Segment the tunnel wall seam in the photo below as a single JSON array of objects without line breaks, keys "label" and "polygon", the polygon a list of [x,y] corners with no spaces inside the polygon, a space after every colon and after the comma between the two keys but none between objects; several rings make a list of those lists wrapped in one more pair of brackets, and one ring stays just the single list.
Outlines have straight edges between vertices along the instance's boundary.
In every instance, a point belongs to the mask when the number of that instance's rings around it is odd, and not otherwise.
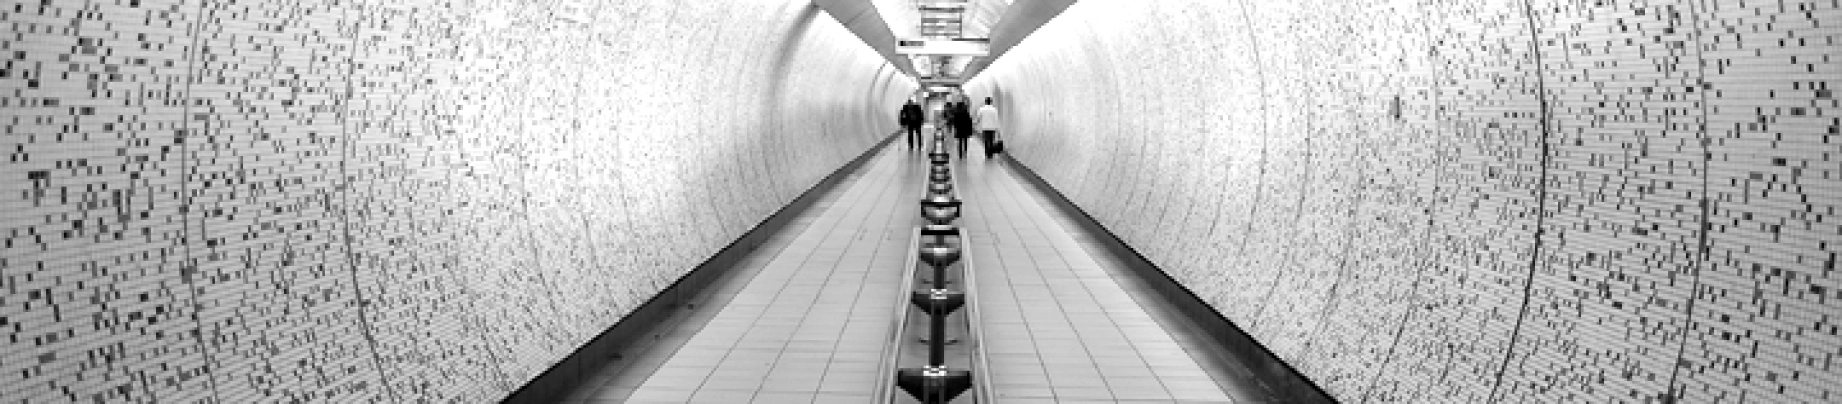
[{"label": "tunnel wall seam", "polygon": [[[1513,357],[1518,339],[1522,330],[1522,324],[1526,317],[1533,290],[1533,283],[1539,263],[1542,241],[1541,232],[1538,231],[1531,247],[1528,268],[1528,274],[1523,281],[1522,302],[1509,338],[1510,343],[1504,348],[1505,354],[1498,371],[1494,375],[1495,380],[1487,397],[1494,401],[1506,370]],[[1537,194],[1535,198],[1538,208],[1543,208],[1544,212],[1536,217],[1536,227],[1541,229],[1543,220],[1547,215],[1544,208],[1547,202],[1548,180],[1547,182],[1550,155],[1548,138],[1551,132],[1550,127],[1551,116],[1546,98],[1547,90],[1541,73],[1542,65],[1538,63],[1536,67],[1537,71],[1536,90],[1545,96],[1540,100],[1539,121],[1541,128],[1540,154],[1541,158],[1541,170],[1537,177],[1541,179],[1536,189]],[[1542,60],[1538,44],[1538,38],[1533,7],[1528,0],[1521,0],[1522,6],[1527,11],[1524,16],[1528,27],[1528,40],[1533,50],[1535,60]]]},{"label": "tunnel wall seam", "polygon": [[[377,341],[373,334],[374,330],[367,316],[368,304],[360,284],[360,271],[351,233],[352,224],[348,212],[340,209],[338,216],[347,263],[350,267],[353,297],[359,302],[354,309],[358,319],[358,327],[367,343],[366,347],[370,354],[372,368],[377,371],[377,379],[382,380],[388,377],[382,355],[378,352]],[[347,182],[341,185],[342,191],[349,190],[352,174],[347,171],[353,145],[357,144],[351,125],[343,124],[351,113],[351,97],[356,93],[353,75],[349,73],[344,75],[344,84],[343,95],[347,99],[341,106],[340,114],[342,142],[339,170],[341,178]],[[379,383],[384,389],[384,395],[392,401],[402,401],[390,383]],[[358,46],[351,46],[345,60],[357,60]],[[340,192],[341,202],[349,205],[349,192]],[[349,18],[350,10],[342,10],[342,19]],[[216,396],[216,386],[213,382],[214,400],[222,400]],[[202,8],[208,3],[200,2]]]}]

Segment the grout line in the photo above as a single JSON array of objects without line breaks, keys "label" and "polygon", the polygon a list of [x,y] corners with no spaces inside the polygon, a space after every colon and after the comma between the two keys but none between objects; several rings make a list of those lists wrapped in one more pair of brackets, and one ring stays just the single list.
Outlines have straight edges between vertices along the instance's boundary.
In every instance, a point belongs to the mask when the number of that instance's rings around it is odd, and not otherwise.
[{"label": "grout line", "polygon": [[[1112,285],[1121,292],[1134,309],[1144,314],[1146,320],[1178,347],[1182,348],[1169,329],[1159,322],[1152,314],[1110,270],[1095,256],[1096,252],[1087,250],[1076,244],[1073,251],[1062,249],[1063,243],[1052,243],[1051,248],[1057,251],[1057,258],[1062,259],[1063,265],[1073,269],[1074,265],[1065,259],[1070,256],[1085,257],[1095,270],[1107,276],[1107,283]],[[1052,230],[1067,236],[1071,240],[1076,232],[1069,227],[1061,225],[1043,203],[1042,195],[1031,193],[1018,182],[1012,173],[1004,171],[1005,184],[1016,194],[1025,196],[1021,198],[1011,198],[1017,205],[1024,205],[1027,201],[1029,206],[1020,206],[1028,212],[1036,213],[1037,228],[1043,230]],[[1140,342],[1152,342],[1138,338],[1131,338],[1121,331],[1120,337],[1132,346],[1140,362],[1148,369],[1152,367],[1152,362],[1144,358]],[[1102,307],[1104,316],[1113,324],[1115,330],[1120,329],[1119,323],[1111,311],[1106,311],[1103,303],[1096,300],[1096,304]],[[1170,386],[1163,377],[1154,377],[1167,395],[1175,396]],[[1184,355],[1201,370],[1201,363],[1185,348]],[[1080,286],[1089,291],[1088,296],[1093,296],[1092,289],[1087,288],[1087,282],[1083,281]],[[1216,383],[1216,388],[1226,395],[1226,390]],[[1035,210],[1029,211],[1032,206]]]},{"label": "grout line", "polygon": [[[1707,134],[1707,118],[1710,114],[1707,96],[1706,49],[1702,48],[1703,42],[1700,11],[1696,5],[1701,2],[1689,2],[1688,8],[1693,20],[1697,22],[1693,31],[1696,53],[1698,80],[1700,104],[1702,121],[1697,130],[1702,150],[1700,210],[1698,223],[1702,226],[1697,230],[1697,251],[1690,267],[1692,274],[1692,286],[1684,309],[1685,315],[1679,336],[1681,340],[1674,361],[1670,364],[1672,370],[1661,398],[1665,404],[1683,399],[1676,392],[1677,380],[1682,368],[1690,331],[1696,323],[1694,309],[1701,287],[1701,274],[1706,268],[1710,254],[1709,233],[1712,202],[1709,198],[1709,177],[1712,161],[1710,148],[1711,142]],[[1681,396],[1687,396],[1685,385]]]},{"label": "grout line", "polygon": [[[664,340],[656,340],[649,344],[641,345],[631,361],[604,370],[614,374],[595,384],[577,390],[570,395],[582,395],[585,388],[588,397],[599,397],[601,391],[618,386],[626,382],[637,383],[624,388],[635,391],[689,341],[691,335]],[[688,313],[679,314],[682,318],[667,321],[673,324],[668,328],[661,330],[660,335],[672,335],[689,330],[692,336],[715,318],[724,306],[739,294],[740,289],[759,275],[770,260],[742,265],[736,275],[723,281],[722,285],[707,289],[704,293],[694,297],[692,301],[706,303]],[[757,252],[770,257],[779,257],[794,238],[782,233],[770,236]],[[807,223],[788,227],[784,231],[794,234],[802,233],[811,226]],[[633,376],[628,369],[642,369],[635,366],[649,366],[643,375]],[[667,348],[671,353],[659,354]],[[722,306],[709,305],[720,301]],[[616,398],[622,400],[628,398],[624,395]],[[751,258],[737,262],[748,262]],[[676,343],[672,346],[659,346]]]},{"label": "grout line", "polygon": [[[1231,385],[1232,381],[1250,378],[1245,372],[1251,372],[1246,366],[1240,366],[1237,360],[1215,355],[1204,356],[1209,366],[1204,366],[1205,362],[1197,359],[1195,355],[1212,351],[1211,346],[1198,339],[1197,335],[1206,335],[1199,324],[1188,322],[1186,317],[1160,301],[1154,299],[1140,303],[1156,306],[1156,311],[1144,308],[1153,323],[1165,329],[1165,334],[1173,336],[1172,341],[1214,381],[1217,388],[1229,398],[1260,402],[1266,401],[1271,392],[1264,385],[1257,382],[1247,385],[1258,389],[1260,398],[1246,397],[1249,389]],[[1080,233],[1074,243],[1078,246],[1091,251],[1089,255],[1101,269],[1106,270],[1126,294],[1136,300],[1135,294],[1154,293],[1133,274],[1120,271],[1123,259],[1106,250],[1094,250],[1102,247],[1095,245],[1093,240],[1079,240],[1101,237],[1095,234]],[[1064,228],[1072,228],[1074,216],[1057,209],[1063,220]],[[1039,203],[1054,196],[1039,189],[1035,194]],[[1171,328],[1179,329],[1179,333],[1170,333]],[[1238,369],[1244,373],[1234,373]]]},{"label": "grout line", "polygon": [[[1091,286],[1104,286],[1102,285],[1089,285],[1095,281],[1092,277],[1077,276],[1073,271],[1076,267],[1093,267],[1106,273],[1111,284],[1128,299],[1145,315],[1141,320],[1145,320],[1146,324],[1156,327],[1169,338],[1168,342],[1172,347],[1180,349],[1196,368],[1209,376],[1213,385],[1222,396],[1232,398],[1246,396],[1228,393],[1232,391],[1239,391],[1222,385],[1227,379],[1226,369],[1219,365],[1213,365],[1206,367],[1194,356],[1196,347],[1193,338],[1186,339],[1172,333],[1170,327],[1182,328],[1184,324],[1168,324],[1169,319],[1156,315],[1142,305],[1132,293],[1136,290],[1121,282],[1116,274],[1108,270],[1117,264],[1108,264],[1098,255],[1088,252],[1086,262],[1078,264],[1067,260],[1068,254],[1086,252],[1081,237],[1092,237],[1092,235],[1075,234],[1067,230],[1067,226],[1056,227],[1059,223],[1051,212],[1041,209],[1040,195],[1016,192],[1012,189],[1010,194],[1039,198],[1031,201],[1024,201],[1019,198],[1006,198],[1010,203],[1001,206],[1003,213],[1026,212],[1022,215],[1005,215],[1005,219],[1015,216],[1028,219],[1022,220],[1033,224],[1026,226],[1020,226],[1009,220],[1003,222],[1006,226],[994,226],[1015,232],[1023,227],[1028,227],[1038,232],[1034,236],[1046,236],[1045,231],[1052,233],[1058,230],[1069,238],[1052,240],[1046,245],[1024,247],[1024,253],[1041,252],[1045,248],[1056,251],[1054,258],[1060,259],[1059,265],[1067,268],[1071,271],[1065,275],[1073,276],[1063,280],[1077,284],[1076,286],[1091,291]],[[1120,332],[1098,339],[1103,340],[1118,339],[1132,346],[1133,351],[1139,353],[1138,357],[1147,369],[1153,368],[1143,355],[1142,350],[1146,342],[1132,337],[1126,333]],[[1097,299],[1092,301],[1113,323],[1113,330],[1119,330],[1119,319],[1115,318],[1116,310],[1107,310],[1102,301]],[[1154,371],[1151,377],[1166,385],[1167,378],[1159,375]],[[1028,202],[1037,202],[1038,212],[1029,212]],[[1056,297],[1070,294],[1051,291],[1049,296]],[[1038,271],[1037,275],[1048,285],[1047,278]],[[1166,386],[1165,393],[1176,393]],[[1096,296],[1090,292],[1084,296]],[[1079,250],[1072,251],[1066,248],[1075,248]],[[1073,325],[1072,321],[1064,324]]]},{"label": "grout line", "polygon": [[[194,327],[194,339],[206,364],[202,372],[211,392],[212,402],[222,402],[213,366],[217,361],[205,344],[205,326],[199,315],[202,308],[198,288],[192,278],[201,275],[193,261],[190,221],[185,214],[198,210],[192,206],[189,184],[195,162],[188,142],[180,145],[181,155],[181,173],[179,207],[181,211],[182,234],[179,239],[184,258],[180,266],[181,277],[192,299],[191,305]],[[180,121],[182,140],[192,135],[192,85],[196,80],[197,59],[203,58],[200,40],[208,20],[209,12],[205,2],[201,1],[198,7],[197,21],[192,25],[190,47],[185,51],[188,55],[181,100],[182,104]],[[204,236],[204,221],[201,217],[199,221],[199,235]]]},{"label": "grout line", "polygon": [[[1351,261],[1357,254],[1352,251],[1353,245],[1358,238],[1357,226],[1350,224],[1360,220],[1361,208],[1365,203],[1364,193],[1368,190],[1367,181],[1371,159],[1358,157],[1359,163],[1357,167],[1354,184],[1350,188],[1351,195],[1342,237],[1342,246],[1338,249],[1343,252],[1338,260],[1330,287],[1325,293],[1325,302],[1317,314],[1316,324],[1309,333],[1305,334],[1307,341],[1298,354],[1301,362],[1306,362],[1313,353],[1313,346],[1322,349],[1323,345],[1313,345],[1312,342],[1319,339],[1325,328],[1330,326],[1333,314],[1337,313],[1343,300],[1338,292],[1344,285],[1345,278],[1349,276],[1354,265]],[[1356,150],[1373,150],[1365,139],[1359,138],[1356,143]],[[1310,281],[1322,281],[1314,276]]]},{"label": "grout line", "polygon": [[[631,381],[636,381],[628,393],[628,397],[646,386],[646,382],[669,362],[683,347],[687,345],[706,327],[717,320],[734,299],[741,296],[743,290],[785,254],[787,248],[803,240],[809,232],[814,231],[825,223],[819,218],[830,210],[831,202],[855,190],[859,182],[854,173],[844,177],[845,181],[815,199],[812,208],[789,220],[789,226],[768,237],[769,243],[775,244],[772,257],[754,265],[760,265],[745,279],[739,276],[726,280],[723,286],[706,291],[703,299],[721,298],[724,306],[718,307],[710,306],[706,300],[704,308],[709,311],[698,312],[692,317],[705,317],[695,321],[688,319],[679,320],[677,324],[663,332],[676,333],[682,330],[689,330],[689,336],[677,337],[676,346],[670,348],[672,353],[664,355],[645,375],[636,377],[618,377],[603,384],[603,388]],[[737,262],[745,262],[756,258],[755,254],[759,254],[767,250],[761,250]],[[649,355],[655,347],[635,357]],[[695,327],[694,331],[685,327]]]},{"label": "grout line", "polygon": [[[1416,281],[1410,283],[1407,293],[1400,298],[1409,301],[1401,316],[1390,343],[1375,370],[1375,374],[1363,387],[1356,401],[1367,402],[1373,389],[1392,361],[1395,352],[1416,310],[1417,302],[1410,301],[1418,295],[1420,285],[1426,282],[1418,281],[1431,260],[1424,256],[1415,265],[1416,270],[1413,277]],[[1432,103],[1433,125],[1437,126],[1443,110],[1439,104],[1441,69],[1433,68]],[[1445,174],[1446,164],[1434,164],[1429,202],[1438,200],[1442,180]],[[1425,212],[1428,223],[1421,235],[1422,242],[1433,238],[1435,213],[1441,205],[1436,203],[1430,203]],[[1430,45],[1437,43],[1432,36],[1433,29],[1429,19],[1422,19],[1426,43]],[[1441,155],[1443,148],[1435,146],[1433,162],[1444,161]],[[1428,256],[1438,253],[1438,249],[1428,248],[1422,254]],[[1440,63],[1433,63],[1432,66],[1445,66]],[[1440,57],[1435,48],[1434,57]]]},{"label": "grout line", "polygon": [[[886,165],[885,148],[868,164],[846,177],[850,182],[821,197],[815,207],[825,205],[825,209],[814,209],[793,219],[793,222],[808,222],[797,236],[784,238],[785,244],[773,258],[760,262],[761,270],[755,277],[736,286],[731,298],[738,297],[757,281],[780,281],[782,286],[761,289],[779,291],[801,279],[801,273],[807,270],[805,263],[811,261],[819,250],[808,251],[799,264],[771,273],[766,272],[768,268],[793,257],[785,255],[787,248],[810,243],[821,245],[836,241],[835,237],[844,232],[855,238],[856,228],[848,228],[849,219],[869,214],[864,211],[876,209],[875,204],[849,203],[844,201],[863,199],[864,195],[879,192],[878,183],[860,181],[865,171],[876,172]],[[705,391],[716,391],[704,388],[713,380],[708,377],[727,368],[734,369],[734,365],[724,366],[736,348],[732,345],[710,370],[703,382],[690,391],[693,396]],[[757,310],[748,328],[751,332],[776,308],[787,303],[778,292],[774,298],[762,303],[763,307]],[[656,368],[653,374],[649,374],[644,381],[633,387],[628,396],[643,389],[656,373]],[[724,307],[713,314],[705,326],[721,317],[722,312],[729,310],[731,304],[725,303]],[[701,325],[699,331],[685,338],[679,349],[694,341],[703,331]],[[659,364],[661,369],[677,355],[676,351]],[[771,372],[771,368],[762,375],[764,383]],[[788,234],[781,233],[771,237],[780,238]],[[771,278],[758,278],[765,273]],[[845,262],[841,261],[833,265],[840,265]]]},{"label": "grout line", "polygon": [[[1236,248],[1236,252],[1231,257],[1241,258],[1246,256],[1247,245],[1251,242],[1261,202],[1265,195],[1264,189],[1268,158],[1268,142],[1271,123],[1268,100],[1272,99],[1268,91],[1263,59],[1260,51],[1259,38],[1253,34],[1254,29],[1248,29],[1249,42],[1255,46],[1250,47],[1255,64],[1254,70],[1259,77],[1257,81],[1261,96],[1261,110],[1260,119],[1261,123],[1260,150],[1256,180],[1253,187],[1254,195],[1249,204],[1249,211],[1244,229],[1240,233],[1240,242]],[[1254,27],[1247,1],[1243,0],[1240,4],[1242,23],[1250,27]],[[1216,293],[1213,300],[1219,301],[1223,292]],[[1248,322],[1257,321],[1256,317],[1249,317],[1243,320]]]},{"label": "grout line", "polygon": [[[1286,233],[1290,237],[1284,242],[1286,254],[1274,271],[1272,279],[1263,298],[1256,301],[1258,307],[1248,319],[1247,323],[1250,328],[1265,328],[1276,334],[1284,332],[1284,324],[1268,325],[1263,317],[1284,280],[1297,278],[1285,276],[1299,265],[1299,251],[1306,249],[1295,245],[1300,232],[1294,231]],[[1299,187],[1299,194],[1290,228],[1297,229],[1305,214],[1305,202],[1310,198],[1314,180],[1314,167],[1312,160],[1316,153],[1312,146],[1313,130],[1316,119],[1305,119],[1305,128],[1303,132],[1303,164],[1304,170]],[[1283,354],[1274,350],[1276,357]],[[1249,217],[1250,227],[1254,218]],[[1298,355],[1303,355],[1302,348]],[[1316,112],[1310,108],[1306,111]]]},{"label": "grout line", "polygon": [[1536,83],[1540,112],[1540,164],[1536,200],[1536,219],[1528,268],[1523,284],[1522,303],[1507,343],[1503,360],[1494,375],[1494,380],[1486,401],[1494,401],[1501,386],[1509,364],[1513,360],[1515,348],[1532,299],[1533,280],[1541,260],[1541,250],[1544,232],[1543,228],[1548,187],[1547,180],[1552,153],[1549,142],[1551,113],[1545,82],[1545,68],[1541,62],[1542,58],[1533,5],[1527,0],[1522,0],[1528,29],[1531,51],[1536,62]]},{"label": "grout line", "polygon": [[[1011,271],[1006,270],[1001,272],[1005,287],[1000,291],[1005,294],[1012,306],[1007,308],[1014,314],[1018,328],[1027,336],[1023,340],[1029,344],[1029,353],[1037,363],[1035,367],[1046,382],[1043,387],[1048,389],[1050,397],[1055,397],[1055,381],[1051,376],[1046,362],[1042,360],[1042,347],[1037,342],[1038,334],[1044,334],[1033,328],[1030,314],[1025,305]],[[976,214],[978,218],[985,226],[987,234],[994,236],[1005,230],[1005,239],[1022,240],[1015,233],[1015,228],[1007,221],[1000,226],[995,219],[1002,215],[992,215]],[[991,256],[1000,264],[996,266],[976,266],[974,267],[1011,268],[1006,262],[1004,250],[993,245]],[[975,189],[986,190],[990,188],[988,179],[973,181],[978,185]],[[1033,279],[1043,282],[1045,289],[1048,285],[1038,270],[1034,275]],[[992,210],[992,213],[1004,213],[1000,210]],[[993,365],[993,369],[1004,367],[999,365]],[[991,198],[998,201],[1003,198]],[[990,341],[981,341],[982,345]],[[993,391],[994,397],[999,392]]]},{"label": "grout line", "polygon": [[[854,212],[863,214],[863,219],[849,222],[858,223],[858,227],[848,227],[848,232],[852,237],[846,241],[846,247],[840,252],[841,258],[823,275],[824,279],[817,283],[817,291],[811,295],[812,300],[808,307],[808,313],[817,309],[817,304],[827,293],[833,277],[838,276],[838,271],[845,266],[853,263],[842,258],[860,247],[860,242],[871,243],[872,261],[876,252],[880,250],[883,244],[883,236],[870,241],[856,236],[866,230],[867,223],[879,213],[889,215],[883,204],[865,203],[848,204],[847,206],[865,208]],[[833,346],[825,363],[827,372],[837,357],[837,349],[845,331],[848,327],[848,321],[842,324],[832,340]],[[783,362],[779,358],[785,356],[787,347],[783,346],[774,363],[763,376],[763,384],[770,378]],[[897,189],[894,185],[900,181],[884,182],[875,199],[888,199],[888,195]],[[870,271],[865,271],[858,281],[853,283],[858,286],[853,296],[860,297],[870,277]],[[804,316],[791,332],[793,336],[789,338],[789,345],[806,325],[806,321],[811,316]],[[824,378],[822,373],[818,381],[819,385],[814,387],[814,395],[818,394],[823,385]],[[875,171],[889,171],[878,165]],[[759,388],[755,398],[759,399]],[[831,235],[839,234],[835,230]],[[851,307],[855,307],[855,299]]]},{"label": "grout line", "polygon": [[343,101],[338,116],[344,141],[341,150],[339,171],[343,183],[334,189],[340,194],[341,207],[338,211],[346,253],[347,263],[351,270],[352,287],[358,304],[355,309],[361,330],[379,377],[378,381],[392,401],[401,401],[389,379],[390,374],[385,368],[373,327],[367,313],[371,303],[364,298],[362,281],[358,276],[360,263],[353,245],[352,226],[349,213],[350,205],[349,198],[354,189],[352,176],[348,171],[351,155],[357,144],[349,119],[353,105],[357,96],[353,78],[356,74],[356,55],[362,45],[357,33],[364,28],[362,21],[353,27],[354,38],[345,62],[348,71]]}]

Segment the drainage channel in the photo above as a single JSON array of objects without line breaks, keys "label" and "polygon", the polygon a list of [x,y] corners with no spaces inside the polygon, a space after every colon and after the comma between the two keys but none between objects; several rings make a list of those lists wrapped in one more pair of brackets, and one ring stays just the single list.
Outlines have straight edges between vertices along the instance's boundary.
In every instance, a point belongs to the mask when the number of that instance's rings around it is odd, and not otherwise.
[{"label": "drainage channel", "polygon": [[879,370],[882,377],[877,387],[877,396],[887,403],[992,403],[987,362],[981,344],[977,299],[971,294],[977,282],[969,259],[973,240],[953,222],[960,217],[962,203],[943,136],[936,134],[930,145],[928,173],[921,190],[920,211],[927,224],[913,229],[905,269],[894,328]]}]

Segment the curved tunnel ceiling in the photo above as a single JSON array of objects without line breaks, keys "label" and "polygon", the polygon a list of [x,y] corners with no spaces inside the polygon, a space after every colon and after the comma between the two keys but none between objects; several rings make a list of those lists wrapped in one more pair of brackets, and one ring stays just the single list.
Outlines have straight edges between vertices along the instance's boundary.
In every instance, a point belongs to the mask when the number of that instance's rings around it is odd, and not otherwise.
[{"label": "curved tunnel ceiling", "polygon": [[972,77],[987,64],[1073,4],[1077,0],[975,0],[965,1],[889,0],[856,1],[850,0],[813,0],[813,4],[820,7],[903,71],[913,77],[931,76],[934,72],[909,58],[895,53],[896,41],[905,38],[918,38],[935,31],[924,31],[922,6],[937,4],[964,4],[954,37],[965,38],[989,38],[991,42],[991,55],[983,57],[956,57],[950,63],[951,69],[966,78]]},{"label": "curved tunnel ceiling", "polygon": [[859,0],[813,0],[812,4],[821,8],[903,72],[911,77],[919,77],[914,66],[908,58],[895,54],[895,47],[898,36],[885,19],[877,3],[866,2]]},{"label": "curved tunnel ceiling", "polygon": [[[1019,43],[1042,26],[1060,14],[1078,0],[1017,0],[1001,8],[1002,16],[992,25],[989,33],[990,43],[990,52],[988,56],[976,58],[965,67],[963,76],[969,80],[974,77],[994,60],[1000,57],[1011,47]],[[977,18],[989,18],[989,11],[977,13]],[[986,0],[977,3],[997,3],[1005,0]]]}]

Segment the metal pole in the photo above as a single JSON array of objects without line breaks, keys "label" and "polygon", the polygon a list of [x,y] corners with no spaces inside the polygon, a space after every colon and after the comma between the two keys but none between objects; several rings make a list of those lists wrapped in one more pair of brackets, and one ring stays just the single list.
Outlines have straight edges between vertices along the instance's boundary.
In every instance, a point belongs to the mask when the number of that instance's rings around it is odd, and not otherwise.
[{"label": "metal pole", "polygon": [[[931,335],[929,359],[930,367],[944,367],[945,345],[945,318],[947,314],[940,308],[945,296],[937,293],[931,296],[930,302],[935,308],[931,317]],[[941,282],[937,276],[936,283]],[[936,289],[937,292],[943,289]]]},{"label": "metal pole", "polygon": [[933,284],[932,288],[938,290],[942,290],[946,289],[946,282],[944,278],[946,273],[944,265],[933,266],[934,271],[933,274]]}]

